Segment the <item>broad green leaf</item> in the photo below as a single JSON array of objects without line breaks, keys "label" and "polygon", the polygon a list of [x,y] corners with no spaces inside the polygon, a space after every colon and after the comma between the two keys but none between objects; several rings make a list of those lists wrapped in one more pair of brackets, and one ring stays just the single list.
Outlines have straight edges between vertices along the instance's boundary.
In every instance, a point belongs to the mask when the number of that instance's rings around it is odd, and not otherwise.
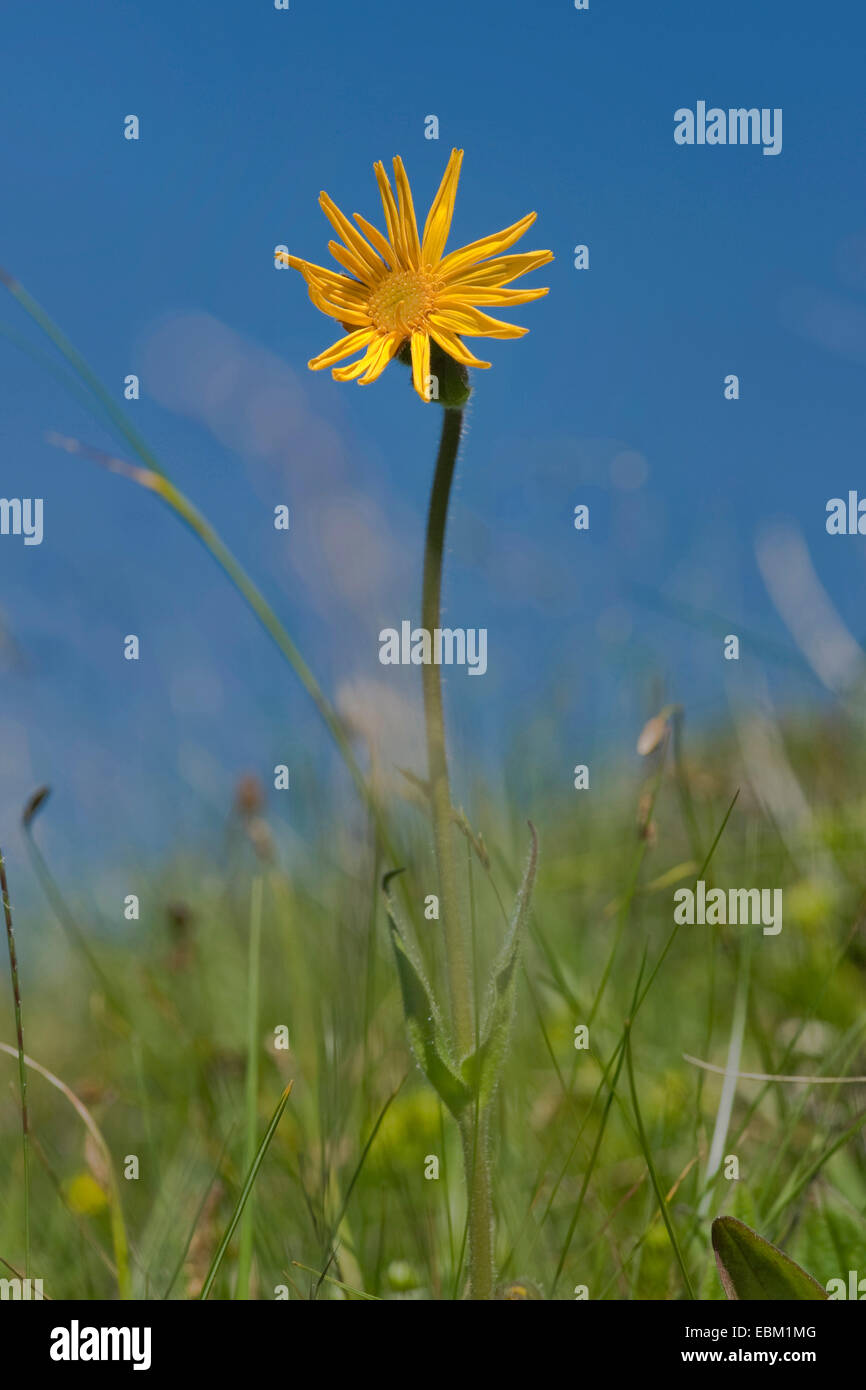
[{"label": "broad green leaf", "polygon": [[414,957],[407,940],[398,927],[396,905],[388,890],[389,879],[395,875],[391,872],[383,880],[383,891],[400,984],[408,1039],[413,1053],[431,1083],[456,1119],[472,1098],[472,1091],[459,1074],[451,1061],[439,1010],[419,962]]},{"label": "broad green leaf", "polygon": [[722,1217],[715,1220],[712,1226],[712,1243],[721,1280],[728,1300],[820,1301],[828,1299],[825,1290],[805,1271],[785,1254],[734,1217]]},{"label": "broad green leaf", "polygon": [[461,1063],[461,1074],[472,1088],[482,1109],[488,1104],[494,1091],[507,1050],[514,1013],[517,967],[524,924],[528,914],[537,863],[537,838],[534,826],[530,823],[531,841],[528,859],[505,940],[493,969],[488,994],[488,1000],[478,1049]]}]

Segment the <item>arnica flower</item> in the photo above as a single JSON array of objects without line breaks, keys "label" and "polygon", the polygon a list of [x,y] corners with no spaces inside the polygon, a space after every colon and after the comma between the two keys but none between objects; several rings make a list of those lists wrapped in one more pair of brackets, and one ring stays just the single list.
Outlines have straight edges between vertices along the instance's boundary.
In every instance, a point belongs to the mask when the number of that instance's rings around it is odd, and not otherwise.
[{"label": "arnica flower", "polygon": [[[334,379],[369,383],[377,379],[391,360],[405,348],[410,353],[414,387],[424,400],[430,400],[431,339],[449,357],[464,367],[488,368],[491,364],[475,357],[464,344],[464,337],[517,338],[529,331],[483,313],[478,306],[512,307],[546,295],[547,288],[508,289],[509,283],[553,259],[550,250],[502,256],[537,219],[532,212],[508,228],[444,255],[452,219],[463,153],[454,149],[419,239],[410,186],[401,159],[393,159],[396,197],[381,162],[374,166],[383,205],[387,237],[357,212],[354,226],[323,191],[319,203],[342,240],[329,242],[330,253],[349,274],[339,274],[283,252],[278,257],[304,274],[312,302],[322,311],[340,322],[348,332],[308,364],[313,371],[332,366]],[[333,366],[358,352],[362,355],[348,366]]]}]

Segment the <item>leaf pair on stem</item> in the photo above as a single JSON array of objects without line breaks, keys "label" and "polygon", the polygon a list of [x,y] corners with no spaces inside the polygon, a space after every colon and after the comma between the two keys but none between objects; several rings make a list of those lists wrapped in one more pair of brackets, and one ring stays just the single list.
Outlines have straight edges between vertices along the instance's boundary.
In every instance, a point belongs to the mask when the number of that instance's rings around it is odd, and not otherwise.
[{"label": "leaf pair on stem", "polygon": [[401,928],[398,908],[388,885],[399,869],[384,876],[382,887],[397,967],[409,1043],[419,1065],[455,1119],[459,1120],[470,1104],[484,1112],[492,1098],[507,1053],[515,1005],[517,965],[522,937],[531,899],[537,861],[537,835],[530,822],[531,840],[530,851],[507,931],[490,976],[485,1010],[476,1048],[464,1058],[457,1060],[440,1008],[405,929]]}]

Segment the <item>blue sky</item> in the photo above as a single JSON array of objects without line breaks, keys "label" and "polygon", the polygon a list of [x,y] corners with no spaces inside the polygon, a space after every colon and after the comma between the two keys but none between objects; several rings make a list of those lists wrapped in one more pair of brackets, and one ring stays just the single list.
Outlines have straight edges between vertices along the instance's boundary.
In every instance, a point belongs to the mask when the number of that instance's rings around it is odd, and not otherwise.
[{"label": "blue sky", "polygon": [[[50,312],[121,401],[125,374],[140,373],[142,400],[122,404],[177,484],[195,499],[264,589],[330,692],[380,711],[377,630],[417,614],[423,520],[439,418],[410,392],[399,364],[364,390],[306,370],[306,361],[336,337],[294,273],[273,270],[275,244],[326,264],[329,229],[317,193],[380,221],[372,162],[402,154],[423,216],[453,145],[466,150],[451,247],[538,211],[524,247],[550,247],[557,260],[534,277],[551,295],[513,314],[532,331],[521,341],[483,344],[494,369],[478,374],[452,515],[446,592],[449,623],[489,628],[489,674],[477,681],[455,672],[446,685],[457,763],[502,766],[519,738],[536,786],[566,784],[572,764],[626,757],[658,691],[683,702],[696,724],[724,716],[732,686],[746,698],[766,679],[779,706],[827,696],[771,598],[755,550],[767,525],[786,524],[849,633],[862,640],[863,539],[825,535],[825,502],[862,484],[866,350],[866,210],[863,197],[862,16],[848,4],[748,3],[553,3],[341,4],[296,0],[282,13],[264,0],[189,5],[92,1],[83,9],[51,1],[4,17],[0,260]],[[281,812],[300,829],[328,744],[309,705],[253,620],[194,541],[143,492],[45,444],[50,429],[114,450],[120,447],[41,367],[0,336],[4,496],[43,496],[46,538],[39,548],[0,536],[4,674],[0,704],[0,828],[8,838],[25,795],[42,780],[55,786],[51,847],[68,864],[137,844],[155,849],[217,823],[237,773],[283,761],[299,769],[298,798]],[[783,149],[676,146],[674,110],[697,104],[783,108]],[[0,321],[38,346],[39,334],[7,296]],[[739,668],[720,657],[724,632],[748,632]],[[280,501],[292,507],[292,532],[275,534],[269,516]],[[417,671],[395,675],[394,699],[413,701]],[[590,533],[577,535],[570,521],[576,502],[591,506]],[[141,635],[142,661],[122,661],[122,636]],[[140,141],[122,139],[128,113],[141,118]],[[573,269],[575,244],[589,245],[590,270]],[[740,376],[740,401],[722,399],[729,372]],[[423,138],[427,115],[439,117],[439,141]],[[402,732],[412,754],[412,712]]]}]

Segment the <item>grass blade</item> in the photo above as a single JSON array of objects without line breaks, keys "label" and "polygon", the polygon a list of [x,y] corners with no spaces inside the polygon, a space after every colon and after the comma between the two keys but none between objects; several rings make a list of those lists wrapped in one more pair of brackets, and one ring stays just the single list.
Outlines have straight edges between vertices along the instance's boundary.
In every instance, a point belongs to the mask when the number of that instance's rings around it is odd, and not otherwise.
[{"label": "grass blade", "polygon": [[12,916],[6,875],[5,860],[0,849],[0,883],[5,921],[14,1007],[18,1053],[18,1069],[24,1175],[24,1234],[25,1278],[30,1278],[30,1147],[26,1073],[25,1069],[21,994]]},{"label": "grass blade", "polygon": [[348,1294],[366,1301],[382,1301],[375,1296],[348,1285],[326,1274],[321,1274],[316,1270],[298,1261],[292,1261],[293,1266],[315,1275],[320,1283],[324,1281],[335,1285]]},{"label": "grass blade", "polygon": [[684,1261],[677,1236],[671,1220],[667,1202],[658,1179],[644,1128],[638,1101],[633,1069],[631,1039],[631,1028],[630,1023],[627,1029],[625,1052],[628,1076],[633,1108],[640,1141],[646,1163],[661,1215],[663,1220],[682,1275],[685,1287],[689,1298],[694,1299],[694,1293]]},{"label": "grass blade", "polygon": [[[258,1040],[261,933],[262,917],[262,877],[257,875],[253,882],[251,895],[248,982],[248,1028],[246,1097],[245,1167],[249,1170],[255,1155],[258,1086],[259,1074],[259,1044]],[[238,1267],[235,1299],[248,1300],[253,1251],[253,1222],[254,1200],[252,1194],[242,1214],[240,1225]]]},{"label": "grass blade", "polygon": [[293,1081],[290,1081],[282,1094],[248,1173],[228,1226],[212,1262],[200,1295],[200,1300],[205,1301],[208,1297],[233,1235],[244,1209],[269,1146],[278,1126],[292,1089]]}]

